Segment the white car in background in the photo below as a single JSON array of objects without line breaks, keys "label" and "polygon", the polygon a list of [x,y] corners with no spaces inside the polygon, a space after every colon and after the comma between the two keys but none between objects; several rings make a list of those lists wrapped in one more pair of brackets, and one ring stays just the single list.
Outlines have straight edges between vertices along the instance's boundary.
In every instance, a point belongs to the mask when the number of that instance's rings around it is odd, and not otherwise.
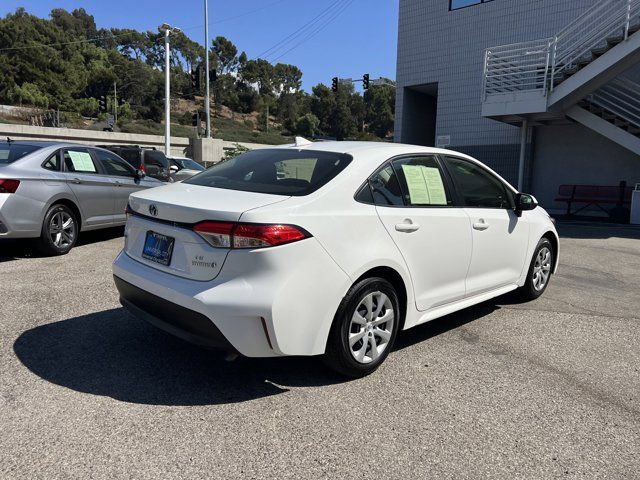
[{"label": "white car in background", "polygon": [[122,304],[134,314],[175,335],[201,345],[225,348],[250,357],[321,354],[328,365],[346,376],[357,377],[373,372],[389,354],[398,332],[517,289],[525,299],[536,299],[546,288],[559,260],[559,240],[553,221],[532,196],[519,193],[492,170],[467,155],[445,150],[398,144],[354,142],[328,142],[251,151],[213,167],[194,178],[159,189],[135,193],[130,198],[125,246],[112,266]]},{"label": "white car in background", "polygon": [[167,157],[170,163],[169,168],[171,179],[174,181],[180,181],[185,180],[205,170],[203,166],[191,159],[184,157]]}]

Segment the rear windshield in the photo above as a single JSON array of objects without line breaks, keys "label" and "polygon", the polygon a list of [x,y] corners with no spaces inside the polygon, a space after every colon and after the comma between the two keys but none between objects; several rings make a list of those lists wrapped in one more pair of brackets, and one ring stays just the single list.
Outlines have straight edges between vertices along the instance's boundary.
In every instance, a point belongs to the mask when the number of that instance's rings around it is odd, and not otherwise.
[{"label": "rear windshield", "polygon": [[251,151],[227,161],[222,162],[182,183],[227,189],[269,194],[293,196],[303,196],[311,193],[324,185],[334,178],[353,160],[349,155],[330,152],[280,149],[261,149]]},{"label": "rear windshield", "polygon": [[140,168],[140,150],[136,149],[113,149],[112,151],[118,155],[129,163],[136,168]]},{"label": "rear windshield", "polygon": [[202,171],[206,169],[201,165],[194,161],[189,159],[177,159],[175,160],[174,160],[178,165],[180,168],[187,169]]},{"label": "rear windshield", "polygon": [[28,145],[18,144],[6,142],[0,142],[0,164],[9,164],[29,154],[42,148],[41,146],[32,145]]},{"label": "rear windshield", "polygon": [[169,166],[169,162],[164,153],[154,150],[145,150],[145,165],[153,165],[159,168],[166,168]]}]

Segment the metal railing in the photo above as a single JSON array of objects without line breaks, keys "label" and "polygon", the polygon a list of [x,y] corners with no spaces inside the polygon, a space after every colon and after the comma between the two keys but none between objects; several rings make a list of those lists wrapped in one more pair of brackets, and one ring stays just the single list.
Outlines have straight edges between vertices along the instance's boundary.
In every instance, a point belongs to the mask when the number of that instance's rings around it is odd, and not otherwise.
[{"label": "metal railing", "polygon": [[587,97],[588,102],[607,111],[634,126],[640,129],[640,98],[638,92],[640,92],[640,84],[623,77],[618,77]]},{"label": "metal railing", "polygon": [[640,17],[640,0],[600,0],[554,36],[537,40],[487,48],[485,52],[483,87],[483,101],[488,95],[500,93],[510,93],[516,91],[540,91],[545,95],[554,88],[557,80],[562,78],[566,71],[580,62],[587,54],[591,57],[591,51],[599,47],[606,47],[608,38],[620,35],[622,41],[628,38],[630,25]]}]

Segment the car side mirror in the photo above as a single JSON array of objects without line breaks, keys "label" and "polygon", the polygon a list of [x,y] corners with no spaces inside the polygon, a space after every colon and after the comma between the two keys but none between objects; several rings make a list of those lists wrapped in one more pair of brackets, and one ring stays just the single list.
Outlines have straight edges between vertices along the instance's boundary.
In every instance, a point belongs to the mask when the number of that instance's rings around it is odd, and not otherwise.
[{"label": "car side mirror", "polygon": [[170,168],[171,173],[176,173],[180,170],[178,166],[175,165],[171,165]]},{"label": "car side mirror", "polygon": [[137,169],[135,173],[135,177],[138,181],[139,180],[143,179],[146,175],[146,174],[143,170],[139,169]]},{"label": "car side mirror", "polygon": [[519,216],[523,211],[527,211],[535,209],[538,205],[537,201],[533,195],[521,193],[517,193],[515,199],[515,211]]}]

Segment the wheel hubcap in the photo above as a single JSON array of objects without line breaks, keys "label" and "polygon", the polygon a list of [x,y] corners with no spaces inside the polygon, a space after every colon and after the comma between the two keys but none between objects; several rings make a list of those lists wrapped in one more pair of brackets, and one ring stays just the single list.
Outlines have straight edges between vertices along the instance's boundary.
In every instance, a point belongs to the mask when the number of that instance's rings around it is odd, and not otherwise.
[{"label": "wheel hubcap", "polygon": [[348,343],[352,355],[357,362],[364,364],[374,361],[385,351],[391,338],[395,321],[395,316],[392,303],[388,296],[382,292],[378,291],[366,295],[360,302],[352,316],[349,331]]},{"label": "wheel hubcap", "polygon": [[533,286],[536,291],[540,291],[545,288],[545,287],[548,282],[551,270],[551,250],[547,247],[542,247],[538,253],[534,264],[533,275]]},{"label": "wheel hubcap", "polygon": [[52,244],[58,248],[66,248],[73,244],[76,234],[76,229],[75,222],[72,216],[63,211],[64,212],[57,212],[51,217],[49,225],[49,233]]}]

